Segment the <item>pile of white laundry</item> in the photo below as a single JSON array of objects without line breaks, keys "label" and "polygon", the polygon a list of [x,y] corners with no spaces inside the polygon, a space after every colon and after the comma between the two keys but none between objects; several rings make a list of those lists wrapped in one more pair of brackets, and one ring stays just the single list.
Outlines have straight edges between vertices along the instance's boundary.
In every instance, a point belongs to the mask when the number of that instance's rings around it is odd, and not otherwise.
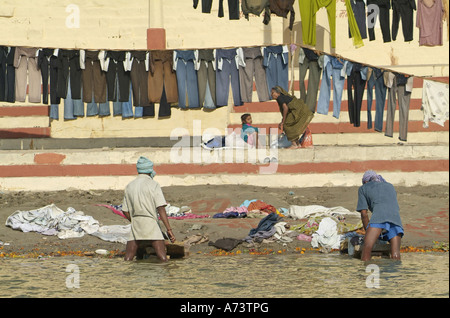
[{"label": "pile of white laundry", "polygon": [[106,226],[102,225],[91,216],[86,215],[81,211],[77,211],[70,206],[65,212],[53,204],[46,206],[35,210],[25,211],[16,211],[7,218],[5,225],[15,230],[19,230],[25,232],[36,232],[45,235],[55,235],[62,239],[75,238],[82,237],[86,234],[92,235],[106,241],[115,242],[126,244],[131,229],[131,225],[116,225]]},{"label": "pile of white laundry", "polygon": [[328,251],[332,249],[338,249],[345,236],[338,233],[338,225],[336,221],[345,220],[345,216],[356,216],[360,217],[360,213],[341,207],[335,207],[329,208],[318,205],[303,206],[291,205],[285,216],[295,219],[304,219],[314,217],[323,217],[319,224],[318,228],[311,236],[311,246],[314,248],[320,248],[324,251]]}]

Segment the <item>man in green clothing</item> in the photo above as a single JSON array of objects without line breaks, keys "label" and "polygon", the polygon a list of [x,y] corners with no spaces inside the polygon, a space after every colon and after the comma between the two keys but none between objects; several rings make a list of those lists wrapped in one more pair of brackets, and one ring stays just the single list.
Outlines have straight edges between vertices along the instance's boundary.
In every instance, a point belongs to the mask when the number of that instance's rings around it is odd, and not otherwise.
[{"label": "man in green clothing", "polygon": [[166,202],[160,186],[153,178],[157,174],[153,169],[153,162],[144,157],[140,157],[136,165],[139,176],[126,186],[124,198],[122,205],[122,210],[124,214],[131,223],[131,233],[126,248],[125,260],[133,260],[137,254],[139,247],[147,244],[151,244],[160,260],[167,261],[167,257],[164,236],[159,224],[158,215],[165,226],[169,238],[172,243],[176,240],[169,223],[165,208]]}]

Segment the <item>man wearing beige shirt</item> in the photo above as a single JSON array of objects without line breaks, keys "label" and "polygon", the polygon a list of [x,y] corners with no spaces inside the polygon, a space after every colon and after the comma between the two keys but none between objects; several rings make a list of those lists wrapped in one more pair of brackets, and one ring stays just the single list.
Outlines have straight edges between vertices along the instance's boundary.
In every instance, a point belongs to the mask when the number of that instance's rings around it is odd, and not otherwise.
[{"label": "man wearing beige shirt", "polygon": [[166,202],[160,186],[153,178],[156,173],[153,169],[153,163],[148,158],[140,157],[136,166],[139,174],[137,178],[128,184],[125,189],[124,199],[122,205],[122,211],[131,223],[131,233],[126,248],[125,260],[133,260],[137,254],[139,247],[147,244],[151,244],[160,260],[166,262],[167,258],[164,236],[158,221],[158,216],[160,217],[167,231],[167,235],[172,243],[176,240],[169,223],[165,208]]}]

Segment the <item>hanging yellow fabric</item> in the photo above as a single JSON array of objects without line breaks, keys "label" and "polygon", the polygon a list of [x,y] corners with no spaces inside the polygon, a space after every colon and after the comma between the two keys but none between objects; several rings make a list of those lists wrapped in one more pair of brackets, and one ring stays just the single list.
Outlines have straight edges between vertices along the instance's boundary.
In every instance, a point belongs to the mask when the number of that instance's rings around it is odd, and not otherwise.
[{"label": "hanging yellow fabric", "polygon": [[353,41],[354,46],[357,48],[364,46],[364,45],[360,32],[351,4],[351,0],[345,0],[346,10],[347,8],[348,21],[351,34]]},{"label": "hanging yellow fabric", "polygon": [[334,48],[336,47],[336,0],[298,0],[301,18],[302,28],[303,43],[309,45],[316,46],[316,14],[322,7],[326,8],[329,24],[330,29],[331,47]]}]

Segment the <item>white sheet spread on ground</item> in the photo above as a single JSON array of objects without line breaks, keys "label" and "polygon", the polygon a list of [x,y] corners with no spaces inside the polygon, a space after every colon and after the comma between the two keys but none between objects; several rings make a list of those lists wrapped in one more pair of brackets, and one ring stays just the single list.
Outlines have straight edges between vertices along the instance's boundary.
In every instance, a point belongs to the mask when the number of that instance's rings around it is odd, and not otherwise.
[{"label": "white sheet spread on ground", "polygon": [[108,226],[102,225],[91,216],[86,215],[82,212],[70,207],[65,212],[53,204],[34,210],[26,211],[18,210],[8,217],[5,224],[15,230],[20,230],[24,232],[36,232],[45,235],[57,235],[60,239],[64,239],[82,237],[86,234],[92,235],[106,241],[115,242],[126,244],[129,233],[132,225],[116,225]]},{"label": "white sheet spread on ground", "polygon": [[288,212],[285,216],[290,217],[294,219],[299,219],[308,218],[312,216],[324,216],[347,215],[355,215],[359,216],[360,214],[355,211],[352,212],[345,208],[341,207],[336,207],[328,208],[323,206],[317,205],[302,206],[294,205],[290,205]]}]

